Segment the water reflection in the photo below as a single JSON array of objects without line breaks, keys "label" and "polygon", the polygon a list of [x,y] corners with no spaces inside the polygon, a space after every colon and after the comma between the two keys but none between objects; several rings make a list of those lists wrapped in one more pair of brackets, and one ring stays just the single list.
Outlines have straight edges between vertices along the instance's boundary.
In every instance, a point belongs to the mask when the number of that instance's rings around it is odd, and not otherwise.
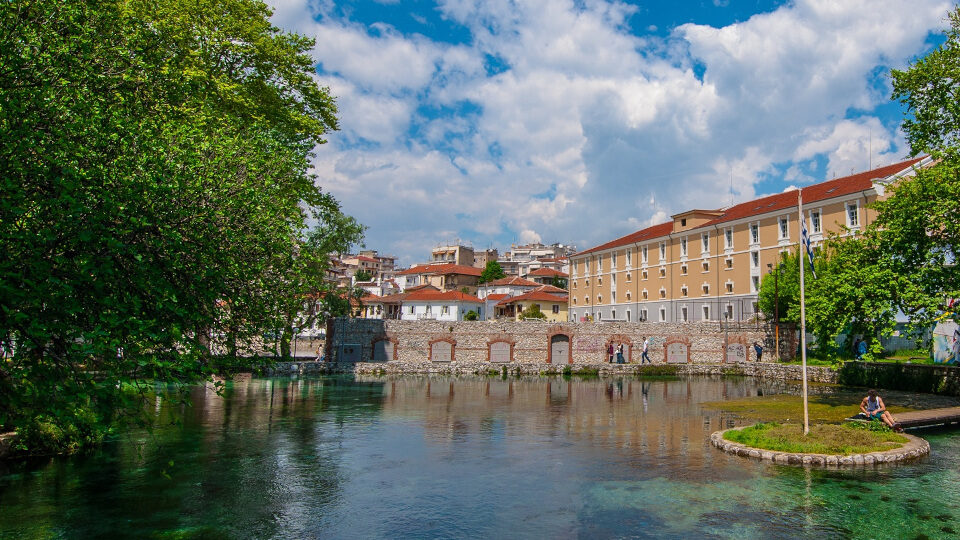
[{"label": "water reflection", "polygon": [[164,397],[149,405],[162,425],[179,415],[183,423],[147,433],[132,430],[95,455],[16,465],[0,477],[0,537],[41,537],[152,536],[285,538],[654,536],[659,537],[875,537],[878,531],[897,531],[892,536],[948,536],[960,517],[960,439],[952,432],[932,436],[934,455],[928,460],[906,466],[855,471],[823,471],[785,467],[728,456],[708,446],[710,432],[745,421],[699,404],[790,391],[794,388],[745,378],[667,380],[529,378],[525,379],[414,377],[237,379],[220,396],[209,387],[195,387],[189,409]]}]

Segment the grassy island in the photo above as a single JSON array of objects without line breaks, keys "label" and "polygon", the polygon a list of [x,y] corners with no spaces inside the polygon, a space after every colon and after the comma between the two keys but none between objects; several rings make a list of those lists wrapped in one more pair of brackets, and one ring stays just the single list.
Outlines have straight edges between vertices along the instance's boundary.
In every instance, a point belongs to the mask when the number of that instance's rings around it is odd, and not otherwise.
[{"label": "grassy island", "polygon": [[731,430],[724,434],[724,439],[754,448],[781,452],[826,454],[831,455],[847,455],[883,451],[894,449],[908,442],[908,438],[886,429],[879,429],[869,424],[824,424],[811,426],[809,435],[804,436],[800,424],[759,423],[741,430]]}]

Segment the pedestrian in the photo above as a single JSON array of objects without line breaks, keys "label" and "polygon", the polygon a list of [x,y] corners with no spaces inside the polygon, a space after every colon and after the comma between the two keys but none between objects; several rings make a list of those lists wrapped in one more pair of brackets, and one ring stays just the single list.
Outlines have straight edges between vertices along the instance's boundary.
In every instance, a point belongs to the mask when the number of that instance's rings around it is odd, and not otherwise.
[{"label": "pedestrian", "polygon": [[890,413],[886,409],[883,401],[874,389],[870,389],[866,397],[861,401],[860,408],[862,414],[870,420],[879,419],[888,426],[898,432],[903,432],[902,428],[894,419]]},{"label": "pedestrian", "polygon": [[617,360],[617,364],[624,364],[625,362],[623,351],[624,351],[622,343],[618,343],[618,345],[616,351]]},{"label": "pedestrian", "polygon": [[857,346],[857,360],[862,360],[864,355],[867,353],[867,344],[865,340],[860,340]]},{"label": "pedestrian", "polygon": [[649,358],[648,354],[649,342],[649,338],[644,337],[643,340],[642,349],[641,362],[642,364],[648,362],[652,363]]},{"label": "pedestrian", "polygon": [[762,345],[758,342],[756,340],[753,344],[756,354],[756,360],[757,362],[761,362],[762,357],[763,349]]},{"label": "pedestrian", "polygon": [[608,363],[613,363],[614,357],[614,347],[611,341],[608,345],[607,351],[608,359]]}]

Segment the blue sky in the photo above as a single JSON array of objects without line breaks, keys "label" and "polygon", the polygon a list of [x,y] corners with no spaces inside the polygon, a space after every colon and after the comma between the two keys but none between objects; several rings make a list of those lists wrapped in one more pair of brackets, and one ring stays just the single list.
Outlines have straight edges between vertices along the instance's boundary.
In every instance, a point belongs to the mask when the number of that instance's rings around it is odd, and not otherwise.
[{"label": "blue sky", "polygon": [[951,2],[939,0],[849,0],[642,2],[535,0],[350,1],[270,0],[276,26],[316,38],[317,80],[337,97],[341,126],[316,153],[314,168],[321,185],[340,200],[345,211],[367,225],[366,247],[399,256],[404,266],[426,260],[432,247],[458,240],[478,248],[494,247],[506,252],[512,243],[561,242],[584,249],[667,219],[672,214],[693,208],[718,208],[748,199],[898,161],[909,153],[899,128],[902,107],[890,101],[889,69],[902,68],[937,45]]}]

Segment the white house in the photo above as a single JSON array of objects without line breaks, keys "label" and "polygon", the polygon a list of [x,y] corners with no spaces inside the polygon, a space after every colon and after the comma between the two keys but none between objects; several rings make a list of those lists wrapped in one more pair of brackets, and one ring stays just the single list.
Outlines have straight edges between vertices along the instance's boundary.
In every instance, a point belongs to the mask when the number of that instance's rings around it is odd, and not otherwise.
[{"label": "white house", "polygon": [[484,302],[477,297],[458,291],[441,292],[434,290],[420,290],[406,294],[402,301],[401,316],[402,320],[417,320],[462,321],[469,311],[477,311],[481,321],[485,316]]},{"label": "white house", "polygon": [[482,299],[491,294],[501,295],[516,296],[530,292],[542,286],[541,284],[533,281],[518,277],[506,277],[491,282],[480,285],[478,289],[478,297]]}]

